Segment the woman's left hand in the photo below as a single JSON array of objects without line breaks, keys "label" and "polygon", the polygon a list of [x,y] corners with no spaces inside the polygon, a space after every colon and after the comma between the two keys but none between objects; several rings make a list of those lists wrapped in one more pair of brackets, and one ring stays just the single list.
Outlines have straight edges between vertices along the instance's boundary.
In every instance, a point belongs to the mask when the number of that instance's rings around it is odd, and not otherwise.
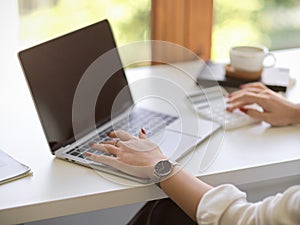
[{"label": "woman's left hand", "polygon": [[[230,106],[226,109],[230,112],[238,108],[242,111],[248,115],[252,117],[269,123],[274,126],[284,126],[299,123],[299,113],[300,109],[299,105],[290,102],[284,98],[279,94],[271,90],[261,83],[257,82],[243,85],[241,90],[236,91],[229,96],[228,102]],[[262,111],[246,107],[254,103],[261,107]]]}]

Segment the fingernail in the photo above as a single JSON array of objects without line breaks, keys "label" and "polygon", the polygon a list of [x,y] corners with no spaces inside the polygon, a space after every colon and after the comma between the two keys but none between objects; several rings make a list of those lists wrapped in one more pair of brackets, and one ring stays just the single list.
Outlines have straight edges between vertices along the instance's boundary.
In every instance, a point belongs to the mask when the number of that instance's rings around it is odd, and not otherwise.
[{"label": "fingernail", "polygon": [[244,108],[239,108],[240,111],[243,112],[247,114],[248,109]]},{"label": "fingernail", "polygon": [[85,152],[84,154],[89,157],[92,155],[90,152]]},{"label": "fingernail", "polygon": [[95,144],[91,142],[87,145],[89,145],[91,147]]},{"label": "fingernail", "polygon": [[144,128],[141,128],[141,132],[146,135],[146,132]]},{"label": "fingernail", "polygon": [[107,133],[107,136],[110,136],[111,132],[111,131]]}]

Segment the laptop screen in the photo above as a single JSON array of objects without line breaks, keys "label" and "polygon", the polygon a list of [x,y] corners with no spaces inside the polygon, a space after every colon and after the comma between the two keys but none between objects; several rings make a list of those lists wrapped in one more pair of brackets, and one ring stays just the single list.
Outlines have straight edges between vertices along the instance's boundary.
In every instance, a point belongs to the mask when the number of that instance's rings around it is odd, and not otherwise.
[{"label": "laptop screen", "polygon": [[[71,143],[75,140],[72,123],[72,107],[75,91],[80,80],[86,70],[99,56],[116,47],[115,41],[108,21],[105,20],[46,42],[19,52],[19,58],[28,84],[41,122],[48,142],[51,148],[52,152],[63,146]],[[124,70],[121,69],[110,77],[101,90],[95,108],[95,121],[98,126],[110,120],[112,105],[114,108],[114,112],[120,112],[130,107],[133,103],[125,75]],[[117,110],[113,104],[115,99],[122,89],[122,103],[117,105]],[[116,62],[121,64],[116,68],[122,68],[122,64],[118,54]],[[80,129],[85,132],[93,128],[84,126]],[[99,79],[101,79],[101,71],[99,71]],[[83,122],[86,118],[81,118]]]}]

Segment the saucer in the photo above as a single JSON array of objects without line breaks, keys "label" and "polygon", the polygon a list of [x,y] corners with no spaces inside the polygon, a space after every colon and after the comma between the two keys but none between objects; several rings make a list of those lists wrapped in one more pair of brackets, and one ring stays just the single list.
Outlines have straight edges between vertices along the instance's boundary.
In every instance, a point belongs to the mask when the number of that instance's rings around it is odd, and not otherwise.
[{"label": "saucer", "polygon": [[226,76],[228,77],[241,79],[242,80],[251,81],[255,81],[260,79],[261,78],[262,70],[253,72],[238,70],[234,68],[234,67],[229,64],[225,65]]}]

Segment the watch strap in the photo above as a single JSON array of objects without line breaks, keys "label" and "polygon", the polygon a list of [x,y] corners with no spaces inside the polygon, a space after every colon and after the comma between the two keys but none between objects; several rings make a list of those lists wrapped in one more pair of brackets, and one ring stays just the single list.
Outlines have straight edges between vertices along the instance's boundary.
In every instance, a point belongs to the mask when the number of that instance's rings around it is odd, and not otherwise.
[{"label": "watch strap", "polygon": [[156,182],[155,185],[161,189],[160,181],[158,182]]}]

